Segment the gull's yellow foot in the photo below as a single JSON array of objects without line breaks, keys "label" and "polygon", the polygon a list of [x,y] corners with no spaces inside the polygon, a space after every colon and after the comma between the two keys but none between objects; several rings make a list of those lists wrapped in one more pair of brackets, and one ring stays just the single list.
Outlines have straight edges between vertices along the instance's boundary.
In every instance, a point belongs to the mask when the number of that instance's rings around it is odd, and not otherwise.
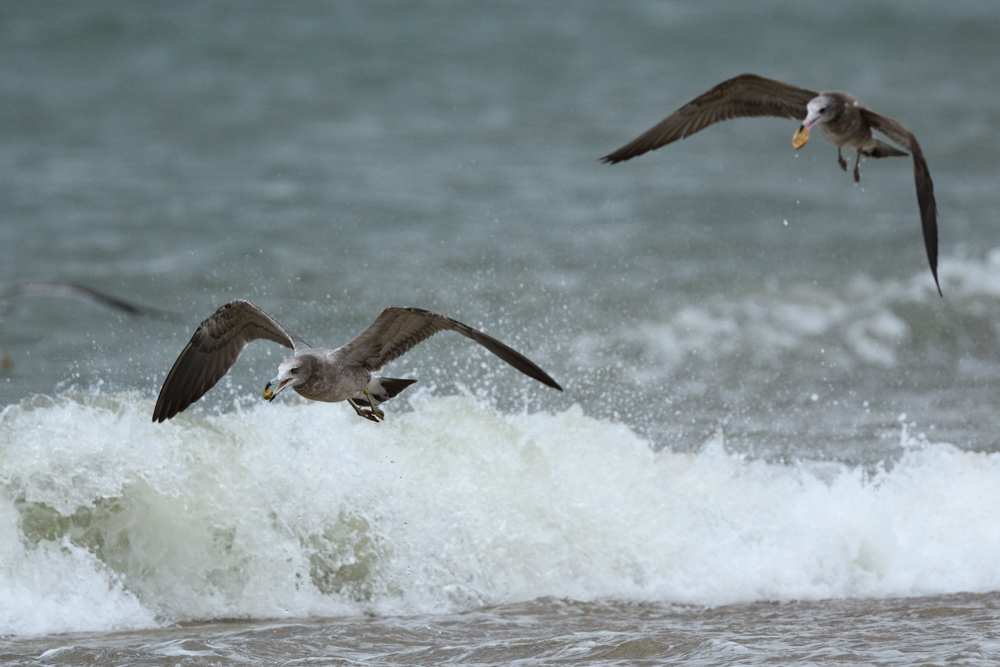
[{"label": "gull's yellow foot", "polygon": [[370,418],[374,417],[373,421],[377,421],[385,418],[384,412],[377,408],[374,400],[371,396],[367,386],[363,390],[364,397],[368,400],[370,408],[368,414]]},{"label": "gull's yellow foot", "polygon": [[369,420],[369,412],[362,409],[355,403],[353,399],[347,399],[347,401],[351,407],[355,410],[356,414]]}]

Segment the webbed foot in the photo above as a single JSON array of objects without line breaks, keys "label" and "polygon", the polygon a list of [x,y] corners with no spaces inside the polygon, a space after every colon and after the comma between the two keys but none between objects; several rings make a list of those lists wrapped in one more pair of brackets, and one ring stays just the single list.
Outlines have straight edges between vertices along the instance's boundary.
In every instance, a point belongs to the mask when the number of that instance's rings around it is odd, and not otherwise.
[{"label": "webbed foot", "polygon": [[[384,413],[376,408],[370,407],[366,410],[361,408],[353,399],[347,399],[347,401],[355,411],[357,415],[364,418],[377,423],[382,419],[384,419]],[[370,396],[368,398],[370,402]]]},{"label": "webbed foot", "polygon": [[366,386],[363,390],[364,397],[368,400],[370,408],[368,412],[365,413],[365,417],[373,421],[385,420],[385,413],[378,408],[367,387]]}]

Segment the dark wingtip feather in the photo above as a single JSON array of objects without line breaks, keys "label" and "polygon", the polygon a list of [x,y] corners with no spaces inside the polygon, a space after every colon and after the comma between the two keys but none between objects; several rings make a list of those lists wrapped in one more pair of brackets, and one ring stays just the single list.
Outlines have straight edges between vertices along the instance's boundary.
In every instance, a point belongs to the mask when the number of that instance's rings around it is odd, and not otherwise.
[{"label": "dark wingtip feather", "polygon": [[552,388],[563,391],[562,387],[548,374],[536,364],[526,357],[498,340],[466,325],[455,322],[461,327],[455,329],[482,345],[511,366],[528,376]]},{"label": "dark wingtip feather", "polygon": [[919,147],[914,147],[912,151],[916,189],[926,253],[939,295],[943,297],[938,276],[938,249],[937,210],[933,189],[933,183],[926,162]]}]

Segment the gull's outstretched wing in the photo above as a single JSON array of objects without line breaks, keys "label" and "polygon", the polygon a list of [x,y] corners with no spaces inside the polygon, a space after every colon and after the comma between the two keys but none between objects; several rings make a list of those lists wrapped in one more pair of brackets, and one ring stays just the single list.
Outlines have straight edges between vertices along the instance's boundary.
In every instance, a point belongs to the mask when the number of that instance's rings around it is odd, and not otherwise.
[{"label": "gull's outstretched wing", "polygon": [[913,157],[916,191],[922,222],[923,237],[928,258],[939,294],[941,293],[937,272],[938,238],[936,217],[937,213],[932,181],[927,164],[918,141],[913,134],[901,124],[893,119],[864,108],[861,113],[872,129],[885,135],[895,142],[909,150]]},{"label": "gull's outstretched wing", "polygon": [[203,321],[179,356],[168,374],[159,394],[152,418],[154,422],[161,422],[174,416],[199,399],[225,375],[248,343],[261,339],[269,340],[294,349],[296,353],[309,347],[302,339],[260,308],[246,300],[237,299],[221,307],[207,319]]},{"label": "gull's outstretched wing", "polygon": [[92,301],[129,315],[150,317],[167,320],[179,320],[178,314],[128,301],[79,284],[60,280],[24,280],[11,283],[0,284],[0,299],[12,298],[22,296],[56,296],[73,298]]},{"label": "gull's outstretched wing", "polygon": [[334,352],[341,363],[361,365],[372,372],[376,372],[420,343],[441,331],[455,331],[478,343],[521,372],[553,388],[562,390],[559,384],[533,362],[503,343],[475,329],[455,320],[423,309],[393,306],[385,309],[367,330]]},{"label": "gull's outstretched wing", "polygon": [[802,119],[807,115],[806,104],[819,93],[753,74],[746,73],[725,81],[688,103],[636,139],[619,149],[601,158],[603,162],[612,164],[629,159],[691,135],[715,123],[734,118],[768,116]]}]

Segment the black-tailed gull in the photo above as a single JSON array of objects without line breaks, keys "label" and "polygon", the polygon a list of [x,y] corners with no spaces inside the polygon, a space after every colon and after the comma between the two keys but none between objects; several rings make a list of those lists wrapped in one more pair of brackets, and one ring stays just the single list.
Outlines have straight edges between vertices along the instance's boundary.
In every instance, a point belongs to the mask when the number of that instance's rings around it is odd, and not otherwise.
[{"label": "black-tailed gull", "polygon": [[246,300],[237,299],[221,307],[200,325],[170,370],[159,394],[152,418],[155,423],[171,418],[199,399],[225,375],[248,343],[261,339],[273,341],[293,350],[295,355],[279,364],[277,376],[265,385],[264,399],[272,400],[288,386],[307,399],[329,402],[347,401],[360,416],[378,422],[385,414],[376,406],[398,394],[417,380],[379,377],[373,374],[423,341],[441,331],[455,331],[482,345],[521,372],[555,389],[562,390],[559,384],[533,362],[501,342],[456,320],[423,309],[394,306],[387,307],[366,330],[350,342],[336,349],[312,348],[297,335],[260,308]]},{"label": "black-tailed gull", "polygon": [[603,162],[614,163],[624,161],[691,135],[717,122],[740,117],[772,116],[786,118],[804,119],[792,142],[796,150],[807,142],[809,128],[818,123],[824,136],[838,148],[838,162],[846,172],[847,164],[841,154],[842,147],[858,151],[853,174],[856,183],[860,177],[858,164],[861,155],[877,158],[905,155],[909,154],[874,138],[871,131],[878,131],[907,149],[913,156],[916,190],[926,251],[936,286],[941,294],[937,273],[938,239],[936,217],[937,213],[932,180],[920,146],[914,135],[894,119],[873,112],[851,95],[839,92],[818,92],[748,73],[723,82],[696,98],[626,145],[602,158]]}]

